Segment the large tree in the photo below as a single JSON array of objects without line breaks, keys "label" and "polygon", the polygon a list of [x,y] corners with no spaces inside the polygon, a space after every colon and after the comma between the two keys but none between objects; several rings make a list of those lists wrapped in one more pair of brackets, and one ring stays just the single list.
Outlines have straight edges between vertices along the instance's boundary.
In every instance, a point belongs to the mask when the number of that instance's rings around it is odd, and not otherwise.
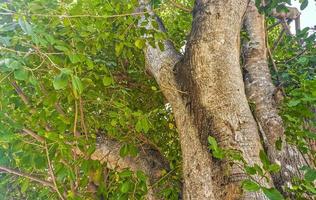
[{"label": "large tree", "polygon": [[[307,82],[303,84],[283,81],[279,71],[284,70],[288,63],[298,59],[298,64],[313,65],[312,61],[299,60],[300,55],[313,55],[314,38],[305,31],[297,30],[298,36],[291,35],[288,26],[289,21],[299,19],[299,11],[274,1],[265,2],[241,0],[152,1],[141,0],[121,2],[83,1],[66,2],[26,1],[6,2],[2,4],[0,39],[3,58],[1,62],[1,81],[6,83],[1,89],[1,141],[5,142],[0,150],[2,156],[0,170],[4,172],[3,188],[14,191],[11,197],[25,197],[24,192],[29,190],[31,197],[48,197],[64,199],[96,198],[111,199],[138,199],[144,197],[148,199],[258,199],[311,198],[315,191],[314,153],[309,146],[315,135],[313,131],[313,107],[316,97],[313,75],[314,70],[294,71],[297,76],[307,78]],[[282,49],[277,52],[280,41],[287,45],[294,55],[282,53]],[[283,110],[284,124],[280,114],[281,103],[286,91],[289,93]],[[7,181],[13,174],[19,189],[14,190]],[[274,45],[271,51],[267,25],[272,25],[271,37]],[[281,62],[278,70],[272,50]],[[175,24],[173,13],[180,17],[181,23]],[[155,84],[146,74],[153,77],[162,94],[158,93]],[[270,71],[268,57],[274,71]],[[307,1],[303,1],[302,8],[307,5]],[[284,32],[288,33],[283,41]]]}]

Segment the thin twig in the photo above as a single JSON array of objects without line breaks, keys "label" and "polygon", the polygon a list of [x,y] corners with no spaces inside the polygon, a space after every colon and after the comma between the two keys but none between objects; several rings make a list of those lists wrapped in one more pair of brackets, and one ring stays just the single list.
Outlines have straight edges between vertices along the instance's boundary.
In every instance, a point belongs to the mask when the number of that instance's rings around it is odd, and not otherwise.
[{"label": "thin twig", "polygon": [[53,182],[54,188],[58,194],[60,198],[60,199],[65,200],[65,199],[60,192],[58,188],[55,176],[53,170],[49,156],[49,154],[46,141],[44,141],[44,145],[46,154],[47,162],[48,162],[49,172]]},{"label": "thin twig", "polygon": [[[77,130],[78,113],[78,104],[76,99],[75,101],[75,109],[74,124],[73,133],[75,138],[76,138],[80,136],[80,134]],[[76,189],[79,185],[80,178],[79,177],[79,170],[77,166],[75,166],[75,171],[76,179],[75,188],[73,189]],[[77,154],[74,153],[73,156],[74,160],[77,160]],[[76,140],[76,145],[78,149],[78,144]]]},{"label": "thin twig", "polygon": [[23,133],[27,134],[36,139],[38,142],[43,143],[45,142],[45,139],[37,134],[31,130],[26,128],[24,128],[22,129]]},{"label": "thin twig", "polygon": [[193,10],[179,3],[172,0],[168,0],[168,2],[170,2],[173,6],[186,12],[191,13],[192,11]]},{"label": "thin twig", "polygon": [[276,26],[280,24],[282,22],[280,21],[277,22],[267,28],[268,31],[272,29]]},{"label": "thin twig", "polygon": [[30,105],[30,102],[28,98],[22,90],[18,85],[16,82],[17,81],[11,81],[11,84],[14,88],[16,92],[20,97],[24,103],[26,105]]},{"label": "thin twig", "polygon": [[0,170],[8,173],[12,174],[29,179],[35,182],[39,183],[43,185],[51,188],[55,190],[54,184],[51,182],[44,180],[43,180],[39,178],[26,173],[22,172],[18,170],[12,169],[2,166],[0,166]]},{"label": "thin twig", "polygon": [[12,70],[10,73],[9,73],[0,80],[0,84],[1,83],[10,76],[13,72]]},{"label": "thin twig", "polygon": [[77,131],[77,127],[78,115],[78,107],[77,100],[75,100],[75,111],[74,120],[74,124],[73,131],[74,137],[79,137],[80,136]]},{"label": "thin twig", "polygon": [[275,50],[282,39],[284,35],[285,31],[285,29],[282,29],[281,34],[280,32],[279,36],[275,42],[274,41],[273,47],[271,51],[273,52]]},{"label": "thin twig", "polygon": [[82,97],[80,95],[79,97],[79,101],[80,117],[81,117],[80,121],[81,123],[81,127],[82,127],[85,134],[86,139],[88,139],[88,135],[87,128],[85,122],[84,116],[83,105]]},{"label": "thin twig", "polygon": [[282,64],[286,64],[291,61],[295,59],[304,54],[307,50],[308,49],[305,49],[299,53],[291,58],[285,61],[279,62],[278,63]]},{"label": "thin twig", "polygon": [[[0,50],[8,51],[11,52],[19,54],[37,54],[37,53],[30,51],[20,51],[13,49],[8,48],[1,46],[0,45]],[[50,55],[62,55],[65,53],[59,52],[45,52],[45,54]]]},{"label": "thin twig", "polygon": [[[131,16],[135,16],[142,15],[150,12],[148,11],[144,11],[142,12],[126,13],[122,14],[118,14],[106,16],[98,15],[91,15],[87,14],[75,15],[55,14],[44,14],[36,13],[30,14],[11,12],[0,12],[0,15],[16,15],[14,14],[25,16],[30,16],[43,17],[47,17],[52,18],[50,17],[65,18],[99,18],[104,19],[122,17]],[[158,10],[162,8],[157,8],[153,10]]]}]

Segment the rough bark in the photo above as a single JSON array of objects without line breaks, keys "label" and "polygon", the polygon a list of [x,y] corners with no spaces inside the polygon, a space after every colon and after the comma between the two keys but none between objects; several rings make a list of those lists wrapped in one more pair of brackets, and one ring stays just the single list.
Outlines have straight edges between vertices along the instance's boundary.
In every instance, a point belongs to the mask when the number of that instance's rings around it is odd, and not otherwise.
[{"label": "rough bark", "polygon": [[[290,180],[294,177],[301,177],[302,175],[299,168],[304,165],[308,165],[304,157],[297,148],[286,143],[284,133],[283,123],[281,118],[278,113],[277,107],[274,96],[276,91],[276,89],[272,81],[268,65],[267,56],[267,52],[265,30],[265,23],[264,16],[259,13],[254,3],[255,2],[250,2],[246,14],[244,24],[249,36],[250,40],[244,50],[245,55],[244,66],[244,75],[246,92],[249,102],[254,105],[254,114],[261,129],[261,133],[263,137],[264,146],[271,161],[276,163],[281,164],[281,171],[272,175],[275,186],[282,191],[281,185],[290,186]],[[276,142],[279,138],[283,141],[282,149],[279,151],[276,147]]]},{"label": "rough bark", "polygon": [[[208,135],[215,136],[222,148],[230,148],[240,150],[249,164],[260,163],[259,154],[261,146],[256,123],[251,113],[245,94],[239,59],[239,34],[243,15],[246,9],[247,1],[196,1],[192,29],[185,55],[182,59],[169,42],[165,42],[165,50],[161,51],[148,45],[145,54],[148,68],[154,76],[167,100],[171,103],[179,133],[183,160],[184,188],[184,199],[267,199],[261,192],[240,194],[240,181],[246,177],[242,169],[235,165],[231,166],[226,162],[216,161],[213,168],[205,143]],[[262,184],[266,186],[271,185],[261,180]]]},{"label": "rough bark", "polygon": [[149,178],[150,184],[154,183],[162,177],[163,170],[168,170],[168,164],[164,157],[158,151],[153,148],[149,146],[142,146],[142,149],[136,157],[132,157],[128,156],[124,157],[124,158],[120,156],[120,150],[123,145],[119,142],[112,139],[107,138],[98,140],[95,152],[91,155],[91,159],[95,160],[99,160],[101,163],[105,162],[110,169],[114,169],[121,170],[127,168],[135,172],[139,170],[144,172]]},{"label": "rough bark", "polygon": [[[199,138],[199,133],[197,128],[193,122],[193,117],[190,112],[190,111],[186,106],[187,102],[181,96],[182,91],[180,91],[177,85],[173,71],[175,64],[179,62],[181,58],[181,55],[177,53],[170,41],[164,41],[164,50],[162,51],[158,48],[151,47],[148,43],[145,50],[146,66],[147,68],[155,78],[168,102],[171,104],[179,134],[182,155],[183,163],[183,177],[184,181],[183,188],[183,199],[215,199],[213,192],[211,160],[207,149],[201,145]],[[161,31],[165,31],[159,19],[152,13],[151,17],[153,20],[157,20]],[[140,5],[144,5],[145,9],[150,9],[146,1],[140,1]]]},{"label": "rough bark", "polygon": [[[193,14],[193,22],[191,32],[183,61],[177,65],[176,74],[178,83],[181,84],[181,89],[188,93],[183,95],[189,101],[188,105],[195,119],[194,123],[198,127],[201,139],[203,144],[209,134],[214,136],[217,140],[222,148],[239,150],[250,165],[261,163],[258,155],[261,148],[260,138],[258,134],[257,126],[251,112],[245,95],[244,86],[239,60],[239,37],[242,19],[246,9],[248,1],[211,1],[201,0],[196,2]],[[235,165],[230,166],[229,163],[216,161],[213,172],[216,185],[215,191],[217,199],[264,199],[266,198],[261,192],[240,194],[240,181],[247,177],[242,169]],[[265,180],[261,180],[261,183],[266,186],[271,186]]]}]

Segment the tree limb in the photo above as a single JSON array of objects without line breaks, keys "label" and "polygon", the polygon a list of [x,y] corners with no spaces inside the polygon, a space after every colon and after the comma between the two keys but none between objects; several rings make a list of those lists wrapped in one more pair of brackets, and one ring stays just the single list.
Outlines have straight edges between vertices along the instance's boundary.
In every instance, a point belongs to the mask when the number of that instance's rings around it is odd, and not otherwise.
[{"label": "tree limb", "polygon": [[55,187],[53,183],[45,180],[43,180],[39,178],[26,173],[22,172],[18,170],[13,169],[2,166],[0,166],[0,171],[1,171],[15,175],[25,178],[26,178],[35,182],[42,184],[44,186],[52,188],[54,191],[55,189]]},{"label": "tree limb", "polygon": [[[272,81],[267,60],[267,52],[264,17],[258,11],[253,1],[250,2],[244,22],[246,29],[250,36],[249,44],[244,48],[245,54],[245,65],[244,63],[246,93],[250,102],[254,102],[255,104],[254,114],[260,127],[264,145],[270,160],[275,163],[281,164],[281,169],[279,173],[273,173],[272,176],[275,186],[286,195],[290,195],[283,190],[282,186],[291,182],[292,178],[297,177],[302,177],[302,174],[299,169],[302,165],[308,165],[307,161],[297,148],[286,143],[285,139],[283,123],[281,118],[278,113],[276,102],[273,96],[276,89]],[[280,140],[283,142],[282,149],[279,151],[276,147],[276,140]]]}]

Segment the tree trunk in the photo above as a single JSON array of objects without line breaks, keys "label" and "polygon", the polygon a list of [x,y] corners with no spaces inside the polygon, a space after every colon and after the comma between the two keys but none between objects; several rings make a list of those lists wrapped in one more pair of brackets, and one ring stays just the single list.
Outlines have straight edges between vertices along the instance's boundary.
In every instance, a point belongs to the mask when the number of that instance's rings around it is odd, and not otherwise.
[{"label": "tree trunk", "polygon": [[[196,1],[192,29],[185,54],[183,58],[177,53],[169,42],[165,42],[165,50],[161,51],[148,45],[145,52],[146,58],[146,65],[154,76],[167,100],[171,103],[179,133],[183,162],[184,186],[183,193],[185,199],[267,199],[261,192],[241,194],[240,181],[246,178],[245,172],[236,165],[230,166],[228,162],[215,160],[213,167],[206,145],[206,136],[211,135],[217,138],[221,147],[235,149],[241,151],[247,162],[251,165],[256,163],[260,165],[259,153],[261,146],[256,123],[252,115],[245,95],[244,86],[239,60],[239,37],[242,19],[247,6],[247,0],[234,1]],[[271,186],[271,184],[258,179],[264,186]]]},{"label": "tree trunk", "polygon": [[[247,96],[250,103],[254,104],[254,114],[260,127],[262,128],[261,132],[265,148],[270,160],[281,165],[281,169],[279,173],[271,174],[275,185],[281,192],[282,190],[281,186],[290,186],[291,179],[295,177],[301,177],[303,175],[299,169],[301,166],[309,164],[299,150],[295,147],[286,143],[284,133],[283,123],[281,117],[278,115],[277,104],[274,97],[276,89],[272,82],[267,60],[267,55],[265,23],[264,16],[259,13],[253,1],[251,1],[248,7],[244,23],[250,39],[247,46],[244,49],[245,54],[244,67],[244,76]],[[276,142],[279,138],[283,142],[281,151],[276,149]]]}]

